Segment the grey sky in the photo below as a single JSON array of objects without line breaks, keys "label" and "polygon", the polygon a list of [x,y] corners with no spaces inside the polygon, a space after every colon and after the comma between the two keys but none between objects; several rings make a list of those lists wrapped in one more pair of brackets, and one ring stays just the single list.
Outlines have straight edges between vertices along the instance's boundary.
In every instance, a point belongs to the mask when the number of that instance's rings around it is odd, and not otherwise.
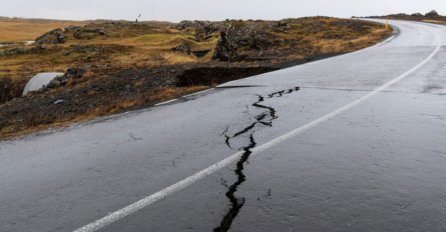
[{"label": "grey sky", "polygon": [[420,12],[424,13],[435,8],[440,14],[446,14],[446,0],[118,0],[0,0],[0,16],[9,16],[41,18],[72,19],[123,19],[134,20],[140,12],[143,20],[179,21],[185,19],[196,19],[223,20],[227,18],[236,19],[276,19],[319,15],[343,17],[373,15],[379,15],[402,12],[409,13]]}]

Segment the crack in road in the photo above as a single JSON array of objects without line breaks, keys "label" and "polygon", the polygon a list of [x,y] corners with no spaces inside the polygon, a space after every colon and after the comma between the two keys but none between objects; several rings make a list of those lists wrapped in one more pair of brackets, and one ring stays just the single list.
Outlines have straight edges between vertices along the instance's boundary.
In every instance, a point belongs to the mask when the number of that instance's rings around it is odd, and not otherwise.
[{"label": "crack in road", "polygon": [[229,127],[227,127],[223,133],[225,137],[225,142],[228,147],[232,149],[231,140],[243,135],[249,133],[249,144],[239,149],[245,152],[237,163],[234,172],[238,179],[230,186],[226,186],[228,190],[225,195],[229,200],[231,204],[231,207],[223,218],[219,226],[213,230],[216,232],[224,232],[229,231],[234,220],[245,203],[245,198],[237,198],[235,195],[239,187],[246,181],[246,177],[243,171],[247,162],[248,162],[253,148],[255,148],[257,144],[255,138],[255,129],[257,125],[262,125],[272,127],[273,125],[273,121],[278,118],[276,109],[270,106],[261,104],[266,101],[264,100],[286,95],[300,90],[300,87],[294,87],[294,88],[283,90],[269,94],[265,97],[257,94],[258,100],[250,106],[266,110],[254,117],[255,121],[231,136],[228,135]]}]

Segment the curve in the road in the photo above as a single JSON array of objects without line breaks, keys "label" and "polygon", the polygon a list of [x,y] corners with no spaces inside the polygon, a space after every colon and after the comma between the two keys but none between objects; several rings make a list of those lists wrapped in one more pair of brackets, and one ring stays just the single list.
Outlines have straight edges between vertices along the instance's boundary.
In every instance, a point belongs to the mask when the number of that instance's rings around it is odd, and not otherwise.
[{"label": "curve in the road", "polygon": [[[246,152],[242,150],[232,155],[227,158],[208,167],[170,186],[140,200],[108,215],[94,222],[74,231],[77,232],[89,232],[96,231],[119,220],[144,208],[174,193],[179,191],[196,182],[241,159]],[[366,95],[346,105],[323,116],[311,122],[273,139],[263,144],[252,149],[250,155],[253,156],[261,152],[273,147],[294,137],[322,123],[343,113],[364,102],[397,83],[401,81],[430,61],[440,50],[442,42],[440,38],[436,35],[436,46],[433,52],[421,62],[409,70],[384,84],[370,92]]]}]

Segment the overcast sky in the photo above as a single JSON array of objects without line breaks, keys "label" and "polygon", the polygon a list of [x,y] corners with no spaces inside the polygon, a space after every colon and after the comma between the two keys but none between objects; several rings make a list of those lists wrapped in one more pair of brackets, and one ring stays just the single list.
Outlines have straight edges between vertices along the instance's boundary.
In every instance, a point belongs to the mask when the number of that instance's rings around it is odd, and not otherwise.
[{"label": "overcast sky", "polygon": [[70,19],[78,20],[93,19],[121,19],[134,20],[141,12],[143,20],[179,21],[185,19],[192,19],[223,20],[228,18],[233,19],[280,19],[284,18],[321,15],[341,17],[379,15],[402,12],[406,13],[425,12],[435,9],[441,14],[446,14],[446,0],[0,0],[0,16],[39,18]]}]

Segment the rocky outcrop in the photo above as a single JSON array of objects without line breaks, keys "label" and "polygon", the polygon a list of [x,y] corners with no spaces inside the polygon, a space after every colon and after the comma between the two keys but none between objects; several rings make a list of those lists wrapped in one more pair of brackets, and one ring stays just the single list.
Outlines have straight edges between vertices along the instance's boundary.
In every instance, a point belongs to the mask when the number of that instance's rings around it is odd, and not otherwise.
[{"label": "rocky outcrop", "polygon": [[72,33],[74,38],[76,39],[83,40],[87,40],[95,38],[99,36],[103,36],[107,35],[106,29],[100,26],[93,26],[95,25],[87,27],[73,26],[65,28],[66,33]]},{"label": "rocky outcrop", "polygon": [[182,21],[177,25],[177,29],[182,30],[186,30],[191,29],[195,30],[197,41],[205,41],[213,37],[217,37],[219,38],[213,54],[213,60],[226,61],[238,61],[250,59],[250,57],[258,57],[262,54],[263,50],[267,49],[274,45],[287,43],[286,41],[280,40],[273,32],[285,32],[290,27],[287,21],[283,20],[279,22],[259,21],[226,20],[221,22],[197,21]]},{"label": "rocky outcrop", "polygon": [[265,23],[257,23],[253,21],[227,21],[218,28],[220,35],[213,57],[214,60],[229,61],[235,61],[246,60],[249,55],[242,52],[246,50],[256,51],[257,54],[261,54],[263,50],[267,49],[278,42],[277,38],[274,34],[270,33],[272,25]]},{"label": "rocky outcrop", "polygon": [[218,32],[222,30],[224,26],[224,22],[220,22],[200,21],[182,21],[177,25],[177,29],[183,30],[190,29],[194,29],[196,32],[196,40],[199,41],[204,41],[212,37],[213,37],[214,33]]},{"label": "rocky outcrop", "polygon": [[[177,25],[177,29],[182,30],[194,31],[196,35],[196,41],[204,41],[210,38],[218,37],[218,41],[214,49],[212,59],[216,61],[233,62],[245,61],[250,62],[275,59],[286,56],[283,52],[284,48],[291,49],[299,49],[300,54],[311,55],[312,51],[305,51],[318,49],[305,44],[307,41],[303,39],[303,35],[320,35],[320,39],[325,39],[342,40],[347,38],[349,34],[344,33],[346,31],[352,34],[366,34],[370,28],[370,25],[360,21],[348,20],[332,20],[326,17],[316,17],[318,18],[286,19],[275,21],[250,20],[246,21],[238,20],[228,20],[220,22],[198,21],[182,21]],[[332,30],[332,28],[346,30],[344,31]],[[186,52],[186,48],[180,47],[178,48]]]},{"label": "rocky outcrop", "polygon": [[74,39],[85,40],[94,38],[98,36],[103,36],[107,34],[105,29],[99,26],[79,27],[81,26],[71,26],[67,27],[63,30],[59,28],[48,32],[41,36],[36,39],[35,44],[61,44],[67,41],[69,37]]},{"label": "rocky outcrop", "polygon": [[7,57],[19,55],[23,54],[36,53],[43,51],[46,48],[42,45],[36,45],[38,46],[26,47],[13,47],[9,48],[9,47],[1,49],[0,50],[0,57]]},{"label": "rocky outcrop", "polygon": [[63,30],[61,29],[57,29],[50,31],[37,38],[35,43],[38,44],[60,44],[65,42],[67,38],[67,37]]}]

